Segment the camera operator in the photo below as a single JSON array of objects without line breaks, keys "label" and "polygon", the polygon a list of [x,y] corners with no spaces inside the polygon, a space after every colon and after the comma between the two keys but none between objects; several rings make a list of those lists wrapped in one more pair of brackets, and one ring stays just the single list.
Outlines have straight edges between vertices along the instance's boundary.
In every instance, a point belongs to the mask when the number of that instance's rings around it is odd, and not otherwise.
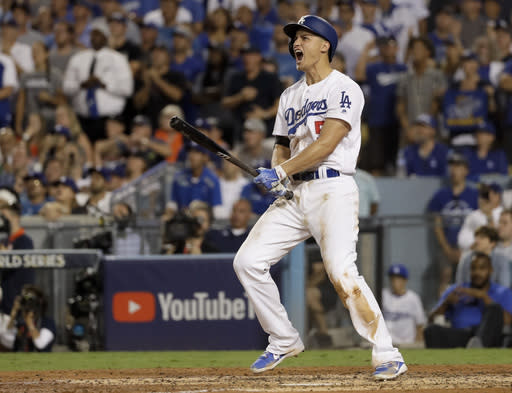
[{"label": "camera operator", "polygon": [[205,234],[209,229],[213,220],[213,213],[211,207],[207,203],[196,200],[190,203],[188,210],[181,210],[170,220],[164,223],[163,248],[163,253],[168,254],[201,254],[205,253],[218,252],[217,248],[205,239]]},{"label": "camera operator", "polygon": [[35,286],[31,285],[25,285],[22,290],[20,295],[16,297],[10,315],[10,320],[7,326],[7,330],[2,334],[1,341],[3,346],[16,352],[50,352],[55,340],[56,331],[55,322],[51,319],[45,317],[47,305],[46,297],[42,290]]},{"label": "camera operator", "polygon": [[[0,243],[0,250],[26,250],[34,248],[32,240],[25,232],[20,223],[21,205],[18,194],[12,189],[5,187],[0,187],[0,235],[5,235],[5,237]],[[8,314],[11,310],[16,295],[19,294],[24,284],[34,283],[34,271],[30,269],[2,269],[1,274],[1,286],[3,293],[1,308],[4,313]]]},{"label": "camera operator", "polygon": [[130,205],[122,202],[114,205],[113,208],[113,215],[116,228],[116,236],[112,251],[112,255],[123,256],[146,255],[150,253],[149,243],[138,233],[132,228],[135,220],[135,215]]}]

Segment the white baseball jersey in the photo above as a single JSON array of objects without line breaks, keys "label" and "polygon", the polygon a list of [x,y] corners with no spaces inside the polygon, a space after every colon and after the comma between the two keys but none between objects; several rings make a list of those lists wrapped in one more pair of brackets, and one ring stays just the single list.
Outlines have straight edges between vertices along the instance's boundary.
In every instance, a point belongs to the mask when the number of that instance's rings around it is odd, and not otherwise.
[{"label": "white baseball jersey", "polygon": [[304,77],[284,91],[280,99],[279,108],[274,127],[273,135],[280,136],[288,136],[290,140],[291,158],[299,153],[312,143],[319,137],[323,123],[327,118],[342,119],[352,128],[348,134],[320,166],[334,169],[349,175],[354,174],[361,143],[361,114],[364,104],[364,97],[361,89],[352,79],[334,69],[327,77],[315,84],[308,85]]},{"label": "white baseball jersey", "polygon": [[405,294],[401,296],[394,295],[387,287],[382,294],[382,309],[386,323],[392,337],[394,344],[412,343],[415,341],[417,325],[425,325],[426,321],[425,312],[421,301],[418,295],[413,291],[407,290]]}]

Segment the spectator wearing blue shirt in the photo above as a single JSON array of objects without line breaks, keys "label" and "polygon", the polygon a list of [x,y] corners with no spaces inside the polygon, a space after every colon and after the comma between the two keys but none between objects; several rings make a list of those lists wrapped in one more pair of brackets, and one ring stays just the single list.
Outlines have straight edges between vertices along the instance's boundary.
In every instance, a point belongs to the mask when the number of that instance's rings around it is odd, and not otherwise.
[{"label": "spectator wearing blue shirt", "polygon": [[46,191],[46,182],[43,173],[30,173],[23,178],[25,185],[26,193],[26,197],[21,196],[22,215],[37,215],[44,204],[49,201]]},{"label": "spectator wearing blue shirt", "polygon": [[484,253],[475,253],[471,262],[471,280],[462,284],[455,284],[449,287],[442,295],[430,316],[430,320],[438,316],[442,316],[451,323],[451,327],[446,327],[433,324],[426,328],[424,334],[427,348],[483,347],[502,347],[502,334],[504,327],[510,328],[512,317],[512,291],[508,288],[502,286],[491,281],[492,267],[490,257]]},{"label": "spectator wearing blue shirt", "polygon": [[504,111],[504,119],[503,142],[504,148],[508,158],[510,161],[512,158],[512,59],[506,62],[505,66],[500,78],[499,86],[507,95],[507,103],[506,107]]},{"label": "spectator wearing blue shirt", "polygon": [[0,127],[10,126],[12,121],[12,115],[11,100],[13,99],[18,87],[18,81],[15,63],[10,56],[0,53],[0,91],[2,92],[0,100]]},{"label": "spectator wearing blue shirt", "polygon": [[208,151],[196,143],[191,143],[188,148],[188,167],[176,173],[172,186],[171,200],[177,203],[178,209],[187,208],[192,201],[197,200],[205,202],[214,207],[221,204],[221,196],[219,179],[215,173],[206,166],[209,160]]},{"label": "spectator wearing blue shirt", "polygon": [[435,29],[428,33],[428,37],[432,42],[435,51],[434,58],[437,64],[441,64],[445,61],[446,57],[447,46],[454,42],[455,38],[452,33],[454,23],[456,22],[454,18],[455,10],[453,6],[449,4],[445,4],[435,15]]},{"label": "spectator wearing blue shirt", "polygon": [[257,184],[251,182],[242,188],[241,197],[248,200],[251,204],[252,208],[252,212],[258,216],[263,214],[274,201],[275,199],[271,194],[266,192],[264,189],[260,188]]},{"label": "spectator wearing blue shirt", "polygon": [[253,14],[253,21],[254,25],[259,26],[277,25],[280,21],[280,18],[276,7],[273,5],[271,0],[256,0],[257,8]]},{"label": "spectator wearing blue shirt", "polygon": [[234,203],[230,218],[230,225],[222,229],[211,230],[205,234],[206,240],[215,245],[218,251],[218,252],[231,253],[237,252],[240,247],[247,237],[251,228],[249,224],[252,213],[252,207],[250,202],[244,199],[240,199]]},{"label": "spectator wearing blue shirt", "polygon": [[474,148],[469,148],[465,150],[469,164],[469,180],[479,181],[481,175],[501,175],[506,176],[508,173],[508,161],[504,150],[500,148],[495,147],[496,130],[493,124],[489,122],[484,122],[478,125],[475,133],[476,145]]},{"label": "spectator wearing blue shirt", "polygon": [[444,114],[446,126],[449,131],[452,144],[458,146],[471,146],[475,144],[474,133],[480,123],[487,121],[489,114],[494,112],[496,108],[496,104],[494,98],[494,88],[489,84],[481,80],[478,72],[479,68],[479,63],[476,55],[472,52],[465,52],[462,58],[462,68],[464,72],[464,77],[460,82],[455,84],[446,91],[443,101]]},{"label": "spectator wearing blue shirt", "polygon": [[192,31],[184,27],[179,27],[174,30],[172,50],[173,54],[170,66],[171,71],[181,72],[190,83],[194,83],[199,73],[203,72],[205,68],[205,62],[201,56],[193,53],[191,44],[193,37]]},{"label": "spectator wearing blue shirt", "polygon": [[434,232],[444,257],[447,263],[442,264],[440,283],[440,288],[445,288],[447,284],[451,281],[453,270],[452,266],[458,262],[461,254],[457,244],[457,237],[465,217],[472,211],[478,208],[478,192],[475,188],[469,187],[466,183],[466,177],[468,173],[468,166],[466,158],[462,155],[458,153],[451,153],[448,159],[449,186],[440,188],[433,196],[428,205],[427,212],[435,214]]},{"label": "spectator wearing blue shirt", "polygon": [[399,173],[409,176],[431,176],[444,177],[447,173],[447,166],[448,146],[436,141],[436,134],[437,122],[433,117],[427,114],[423,114],[418,116],[414,123],[416,134],[416,143],[406,147],[400,152],[397,165]]},{"label": "spectator wearing blue shirt", "polygon": [[302,73],[296,69],[296,62],[294,58],[290,56],[289,49],[289,38],[284,32],[283,25],[275,25],[272,45],[272,49],[269,55],[269,57],[275,60],[278,66],[278,75],[281,82],[285,88],[288,87],[298,80],[302,77]]},{"label": "spectator wearing blue shirt", "polygon": [[379,174],[395,164],[399,138],[398,129],[398,121],[395,113],[397,84],[400,78],[407,69],[406,65],[397,62],[397,54],[398,48],[396,40],[393,36],[380,38],[377,42],[381,60],[373,63],[369,63],[371,52],[374,48],[373,44],[368,44],[360,56],[355,73],[357,82],[365,82],[369,87],[369,101],[367,111],[367,120],[369,128],[369,141],[366,147],[362,165],[374,174]]},{"label": "spectator wearing blue shirt", "polygon": [[378,16],[377,17],[378,4],[377,0],[362,0],[360,5],[362,16],[362,20],[361,27],[362,27],[370,31],[376,37],[387,36],[391,34],[388,28],[381,23],[380,22]]}]

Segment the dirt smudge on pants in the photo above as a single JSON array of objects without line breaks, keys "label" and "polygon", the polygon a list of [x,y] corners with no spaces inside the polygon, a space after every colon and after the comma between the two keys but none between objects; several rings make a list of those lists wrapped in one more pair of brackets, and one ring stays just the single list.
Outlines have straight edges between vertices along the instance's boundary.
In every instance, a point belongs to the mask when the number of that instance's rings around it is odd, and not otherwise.
[{"label": "dirt smudge on pants", "polygon": [[368,332],[371,339],[375,340],[375,336],[378,328],[379,322],[378,315],[375,314],[368,303],[367,299],[362,295],[362,291],[359,287],[355,287],[352,292],[354,303],[358,313],[360,314],[362,318],[368,325]]}]

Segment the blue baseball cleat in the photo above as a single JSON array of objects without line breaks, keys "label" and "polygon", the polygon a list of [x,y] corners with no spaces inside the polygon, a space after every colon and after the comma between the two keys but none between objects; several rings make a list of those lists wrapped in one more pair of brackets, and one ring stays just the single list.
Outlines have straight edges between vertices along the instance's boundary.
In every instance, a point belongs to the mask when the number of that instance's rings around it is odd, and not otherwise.
[{"label": "blue baseball cleat", "polygon": [[305,350],[302,344],[300,347],[296,348],[289,352],[285,354],[274,354],[270,352],[266,351],[251,365],[250,369],[255,373],[260,373],[274,368],[285,359],[289,357],[296,356]]},{"label": "blue baseball cleat", "polygon": [[385,363],[376,367],[376,371],[372,374],[375,379],[382,380],[388,380],[397,378],[400,375],[405,373],[408,369],[404,362],[396,361],[392,361]]}]

